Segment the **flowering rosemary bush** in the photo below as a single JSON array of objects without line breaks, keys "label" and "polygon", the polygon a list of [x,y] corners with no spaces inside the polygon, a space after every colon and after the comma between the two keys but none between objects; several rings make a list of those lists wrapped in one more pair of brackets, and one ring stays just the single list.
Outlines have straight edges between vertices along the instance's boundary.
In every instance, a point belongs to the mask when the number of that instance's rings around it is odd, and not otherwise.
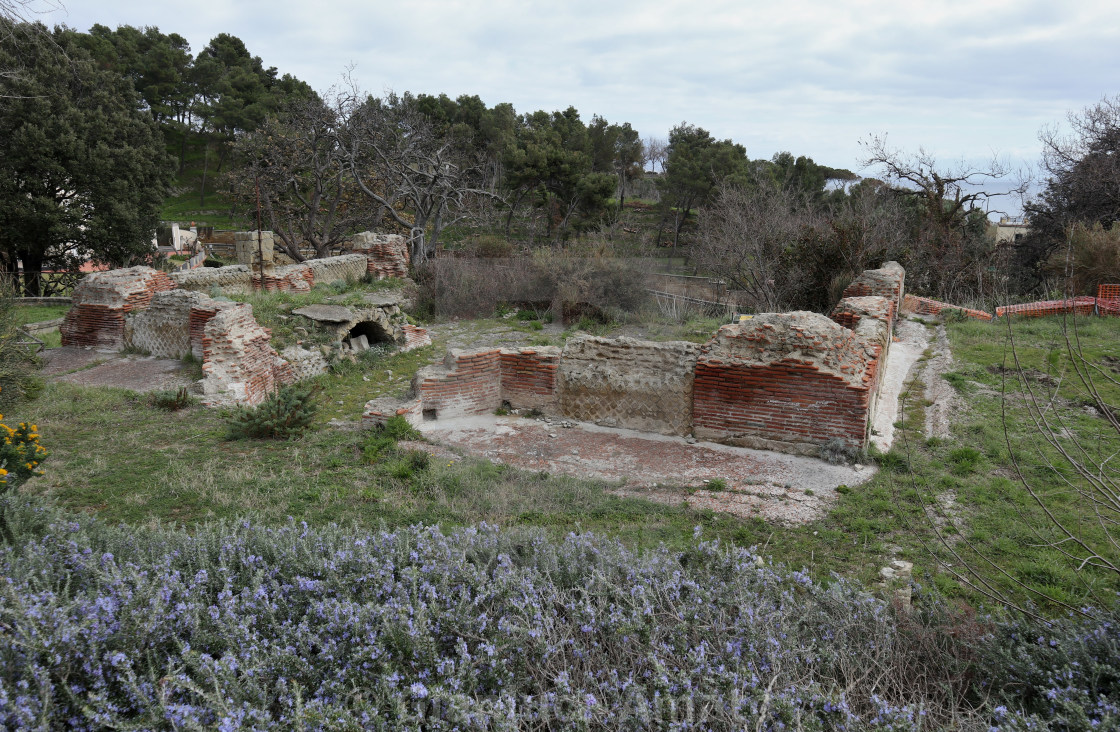
[{"label": "flowering rosemary bush", "polygon": [[[2,499],[16,529],[12,542],[0,547],[0,726],[6,729],[610,729],[987,729],[992,725],[1032,721],[999,695],[1006,684],[996,675],[982,691],[970,673],[993,634],[962,637],[913,620],[902,623],[889,606],[840,579],[818,585],[803,574],[774,568],[750,552],[701,542],[684,554],[664,549],[637,555],[610,541],[577,534],[555,542],[538,533],[504,532],[485,526],[445,535],[433,527],[366,533],[292,523],[282,528],[221,524],[184,531],[111,526],[10,497]],[[1107,728],[1115,713],[1089,705],[1092,718]],[[1092,696],[1088,681],[1074,675],[1069,682]]]}]

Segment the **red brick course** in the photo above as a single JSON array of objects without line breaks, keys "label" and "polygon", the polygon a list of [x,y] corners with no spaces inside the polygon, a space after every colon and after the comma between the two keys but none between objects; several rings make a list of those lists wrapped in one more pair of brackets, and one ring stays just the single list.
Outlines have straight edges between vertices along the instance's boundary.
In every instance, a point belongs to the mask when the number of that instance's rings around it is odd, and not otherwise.
[{"label": "red brick course", "polygon": [[433,369],[421,369],[414,380],[414,391],[420,399],[424,411],[434,410],[437,418],[469,416],[492,413],[501,404],[501,361],[499,348],[472,352],[450,351],[445,362],[445,371]]},{"label": "red brick course", "polygon": [[928,298],[906,294],[904,298],[904,310],[912,313],[937,316],[941,314],[944,309],[951,309],[956,310],[970,318],[985,321],[993,320],[991,314],[980,310],[970,309],[942,302]]},{"label": "red brick course", "polygon": [[71,308],[60,327],[62,346],[90,346],[119,350],[125,347],[125,314],[147,308],[155,293],[172,289],[176,286],[167,274],[148,267],[133,268],[92,273],[84,278],[75,289]]},{"label": "red brick course", "polygon": [[542,351],[530,348],[517,349],[501,349],[500,357],[501,400],[509,403],[512,408],[546,408],[555,407],[558,402],[557,385],[557,371],[561,357],[558,349],[546,349]]}]

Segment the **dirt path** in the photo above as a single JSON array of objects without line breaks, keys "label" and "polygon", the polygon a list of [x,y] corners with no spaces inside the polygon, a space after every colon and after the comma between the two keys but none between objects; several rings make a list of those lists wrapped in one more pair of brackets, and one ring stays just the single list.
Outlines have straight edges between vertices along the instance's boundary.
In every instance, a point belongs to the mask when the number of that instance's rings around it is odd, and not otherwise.
[{"label": "dirt path", "polygon": [[872,419],[872,434],[871,441],[882,452],[888,451],[893,443],[895,429],[893,424],[898,420],[899,408],[899,399],[914,366],[929,345],[929,338],[926,326],[901,317],[895,329],[895,336],[899,338],[899,342],[891,344],[886,361],[885,371],[878,397],[877,407]]},{"label": "dirt path", "polygon": [[921,378],[925,385],[925,399],[932,404],[926,408],[925,437],[949,437],[952,419],[962,407],[956,390],[942,377],[953,369],[953,361],[947,332],[943,324],[938,324],[933,341],[933,355],[926,363],[921,373]]}]

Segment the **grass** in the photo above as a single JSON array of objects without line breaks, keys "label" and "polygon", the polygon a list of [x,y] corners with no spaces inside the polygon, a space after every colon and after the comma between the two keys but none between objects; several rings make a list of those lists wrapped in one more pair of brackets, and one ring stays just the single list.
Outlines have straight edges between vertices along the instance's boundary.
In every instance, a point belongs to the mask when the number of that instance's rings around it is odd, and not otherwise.
[{"label": "grass", "polygon": [[[52,384],[15,419],[35,419],[51,455],[45,477],[32,482],[25,490],[48,493],[66,506],[134,524],[167,521],[187,524],[246,515],[277,525],[289,516],[318,525],[336,521],[366,527],[436,523],[448,527],[485,521],[504,526],[538,526],[555,533],[591,531],[613,535],[636,547],[689,546],[696,525],[709,538],[760,550],[826,581],[834,572],[871,583],[887,560],[899,558],[915,562],[917,581],[966,602],[979,605],[984,599],[938,566],[938,560],[956,564],[941,548],[928,509],[942,532],[960,547],[970,544],[1027,585],[1075,605],[1118,589],[1117,580],[1090,568],[1076,573],[1030,526],[1039,513],[1016,480],[1001,422],[1000,389],[1006,337],[997,326],[966,321],[949,325],[960,382],[970,384],[966,410],[957,417],[952,436],[927,440],[923,433],[925,401],[921,383],[911,383],[905,393],[894,450],[866,457],[881,469],[869,483],[838,488],[839,500],[824,519],[794,528],[612,495],[610,483],[523,472],[471,458],[446,460],[386,445],[371,448],[369,433],[330,428],[329,420],[357,421],[365,401],[380,395],[404,393],[416,369],[432,361],[448,344],[438,338],[433,347],[407,353],[374,351],[319,378],[321,406],[314,428],[302,437],[284,442],[225,442],[225,413],[194,406],[170,414],[129,392]],[[1036,385],[1061,378],[1065,364],[1056,323],[1035,320],[1017,325],[1021,353]],[[1104,452],[1120,448],[1102,432],[1103,418],[1088,414],[1068,377],[1062,383],[1060,407],[1070,429]],[[1031,429],[1013,409],[1007,428],[1025,473],[1044,490],[1056,491],[1060,483],[1032,450]],[[1120,320],[1089,322],[1081,332],[1087,357],[1106,363],[1105,357],[1120,359]],[[527,339],[543,337],[527,322],[498,319],[459,324],[483,334],[492,330],[523,331]],[[285,321],[276,317],[308,295],[285,294],[254,302],[279,330]],[[1076,516],[1076,506],[1056,495],[1060,516]],[[1106,397],[1120,404],[1120,393],[1110,384]],[[955,506],[948,516],[930,507]]]},{"label": "grass", "polygon": [[48,321],[64,317],[70,308],[70,304],[60,305],[21,305],[17,302],[14,311],[15,320],[18,325]]}]

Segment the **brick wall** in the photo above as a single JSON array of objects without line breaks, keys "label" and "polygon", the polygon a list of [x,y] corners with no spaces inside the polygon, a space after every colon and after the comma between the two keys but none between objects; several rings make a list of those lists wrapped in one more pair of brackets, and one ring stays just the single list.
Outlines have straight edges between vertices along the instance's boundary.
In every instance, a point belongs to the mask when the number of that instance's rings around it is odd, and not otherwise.
[{"label": "brick wall", "polygon": [[413,380],[413,390],[421,402],[425,418],[448,418],[479,415],[491,413],[501,405],[501,361],[499,348],[470,351],[450,349],[442,366],[431,366],[420,369]]},{"label": "brick wall", "polygon": [[[693,400],[694,433],[696,437],[745,446],[811,453],[834,437],[856,450],[866,446],[869,416],[874,404],[883,347],[876,339],[855,332],[816,313],[761,314],[744,323],[723,326],[702,349],[697,360]],[[866,320],[867,327],[882,331],[883,322],[873,318]]]},{"label": "brick wall", "polygon": [[156,293],[172,289],[176,286],[166,274],[149,267],[140,266],[130,268],[91,273],[82,279],[74,291],[72,298],[73,304],[60,327],[62,346],[91,346],[121,351],[126,346],[125,315],[146,308]]},{"label": "brick wall", "polygon": [[378,234],[371,232],[361,232],[353,237],[352,246],[354,252],[364,254],[367,259],[367,271],[375,275],[379,279],[390,277],[407,278],[410,261],[410,254],[407,241],[403,236],[392,234]]},{"label": "brick wall", "polygon": [[291,366],[279,356],[269,343],[270,333],[255,321],[251,304],[233,303],[220,309],[206,321],[203,330],[203,389],[206,403],[212,405],[233,403],[255,405],[261,402],[281,385],[294,382],[295,374]]},{"label": "brick wall", "polygon": [[876,296],[884,297],[895,302],[896,313],[901,306],[904,290],[905,270],[896,262],[886,262],[881,268],[874,270],[866,270],[860,275],[844,290],[842,297],[853,297]]},{"label": "brick wall", "polygon": [[911,313],[937,316],[941,314],[944,309],[950,309],[958,311],[970,318],[985,321],[992,321],[992,315],[984,311],[966,308],[923,297],[906,294],[904,298],[903,310]]},{"label": "brick wall", "polygon": [[425,329],[406,323],[399,326],[404,336],[404,342],[400,347],[401,352],[405,352],[431,345],[432,343],[429,331]]},{"label": "brick wall", "polygon": [[1081,296],[1070,299],[1043,301],[1006,306],[996,308],[996,316],[1000,317],[1014,315],[1020,317],[1042,317],[1051,315],[1066,314],[1089,315],[1093,313],[1097,301],[1095,297],[1089,296]]},{"label": "brick wall", "polygon": [[683,342],[656,343],[626,338],[609,339],[583,335],[570,338],[564,348],[559,367],[559,392],[561,415],[603,425],[673,435],[688,435],[693,430],[691,419],[694,371],[699,345]]},{"label": "brick wall", "polygon": [[501,401],[509,403],[512,408],[535,408],[547,412],[555,412],[559,403],[557,391],[557,374],[561,353],[558,347],[541,347],[539,348],[505,349],[500,350],[501,394]]}]

